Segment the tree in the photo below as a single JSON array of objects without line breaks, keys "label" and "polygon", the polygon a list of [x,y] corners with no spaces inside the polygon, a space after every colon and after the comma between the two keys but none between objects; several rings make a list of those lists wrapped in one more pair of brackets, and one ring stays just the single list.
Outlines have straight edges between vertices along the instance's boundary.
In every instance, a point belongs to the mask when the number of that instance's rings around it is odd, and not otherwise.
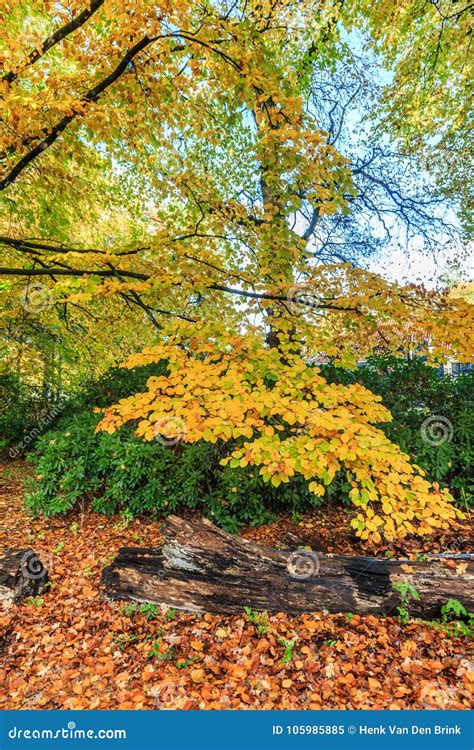
[{"label": "tree", "polygon": [[466,0],[405,0],[401,2],[373,3],[363,0],[359,3],[346,3],[344,9],[350,26],[370,29],[375,47],[385,56],[393,72],[393,78],[381,98],[379,110],[387,130],[400,144],[406,153],[417,156],[423,168],[430,170],[435,175],[440,195],[456,196],[466,234],[472,238],[473,185],[472,180],[472,112],[470,88],[473,75],[472,48],[472,18],[473,4]]},{"label": "tree", "polygon": [[[351,498],[360,511],[353,523],[361,537],[375,539],[447,527],[456,517],[449,493],[427,483],[422,472],[375,426],[391,417],[371,392],[359,386],[328,385],[314,365],[314,355],[322,352],[347,367],[380,345],[396,351],[409,329],[415,344],[435,362],[454,353],[459,360],[471,357],[473,348],[472,306],[465,300],[419,287],[394,285],[354,264],[356,241],[347,257],[315,252],[331,234],[331,220],[347,240],[346,217],[363,206],[383,220],[386,210],[431,235],[437,220],[430,197],[414,196],[397,182],[400,172],[382,168],[383,159],[394,160],[385,146],[348,155],[338,150],[336,116],[344,118],[347,106],[336,112],[317,91],[318,69],[338,71],[346,53],[340,38],[344,26],[367,25],[390,59],[393,52],[385,16],[359,0],[346,3],[305,1],[151,4],[142,0],[130,6],[106,1],[83,6],[74,2],[69,12],[37,2],[13,7],[4,24],[3,45],[12,49],[1,81],[7,105],[2,138],[3,173],[0,182],[8,212],[0,241],[5,250],[6,295],[13,293],[8,279],[42,283],[58,305],[105,306],[117,294],[155,328],[157,343],[129,359],[127,367],[167,359],[169,375],[149,379],[147,393],[134,395],[106,411],[100,428],[112,431],[132,419],[145,439],[228,441],[230,465],[254,465],[276,486],[298,472],[317,496],[342,470],[352,485]],[[395,2],[389,3],[397,22],[417,24],[417,18],[398,14]],[[320,121],[323,107],[332,121],[325,131]],[[388,209],[376,204],[381,193],[391,200]]]}]

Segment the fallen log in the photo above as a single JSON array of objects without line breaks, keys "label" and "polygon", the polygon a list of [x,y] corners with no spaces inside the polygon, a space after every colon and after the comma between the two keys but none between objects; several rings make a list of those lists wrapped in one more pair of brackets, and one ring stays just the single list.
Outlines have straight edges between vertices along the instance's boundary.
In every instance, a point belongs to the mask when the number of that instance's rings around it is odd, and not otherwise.
[{"label": "fallen log", "polygon": [[265,547],[223,531],[207,521],[189,521],[170,515],[163,525],[164,546],[154,549],[122,548],[113,562],[101,573],[106,595],[111,599],[153,603],[187,611],[229,614],[242,612],[246,605],[256,611],[299,613],[317,611],[389,614],[401,605],[401,594],[394,586],[410,584],[420,597],[410,599],[408,607],[411,615],[432,618],[439,616],[441,607],[450,598],[459,599],[469,611],[474,609],[474,555],[455,555],[435,556],[423,561],[385,559],[318,553],[304,548],[292,552]]},{"label": "fallen log", "polygon": [[35,596],[43,592],[48,581],[48,573],[45,559],[40,558],[32,549],[7,549],[0,556],[0,603],[7,605],[21,600],[29,596]]}]

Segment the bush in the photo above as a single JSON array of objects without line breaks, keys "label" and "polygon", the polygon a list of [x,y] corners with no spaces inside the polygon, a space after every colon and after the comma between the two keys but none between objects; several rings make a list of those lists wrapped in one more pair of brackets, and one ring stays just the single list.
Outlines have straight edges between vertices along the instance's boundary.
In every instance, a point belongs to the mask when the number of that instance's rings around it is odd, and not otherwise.
[{"label": "bush", "polygon": [[108,514],[120,512],[135,515],[141,513],[168,513],[187,508],[198,508],[229,531],[234,531],[243,523],[260,524],[268,520],[277,509],[305,510],[322,502],[309,492],[303,479],[276,488],[264,482],[256,469],[232,469],[220,466],[223,448],[204,442],[166,446],[157,441],[145,442],[134,435],[131,426],[112,434],[94,431],[101,415],[83,413],[61,422],[61,428],[38,439],[36,452],[32,459],[36,465],[38,476],[32,480],[26,498],[27,507],[35,513],[50,515],[70,511],[81,497],[90,499],[95,510]]},{"label": "bush", "polygon": [[381,426],[389,438],[396,443],[410,456],[413,461],[425,470],[429,479],[451,489],[459,505],[466,507],[474,505],[474,371],[455,378],[440,377],[437,369],[430,366],[419,359],[408,361],[391,356],[369,358],[366,364],[355,372],[344,371],[330,366],[323,367],[323,375],[333,382],[359,382],[382,397],[383,403],[392,413],[393,421]]},{"label": "bush", "polygon": [[[95,510],[105,513],[167,513],[186,508],[198,508],[228,530],[235,531],[242,524],[258,525],[271,519],[275,512],[283,510],[301,512],[327,501],[310,494],[301,476],[276,488],[264,482],[255,467],[238,468],[222,467],[219,461],[231,449],[228,445],[204,443],[180,444],[170,447],[154,441],[148,443],[134,436],[132,427],[126,426],[112,435],[94,430],[101,416],[84,411],[61,419],[56,430],[39,438],[34,459],[39,476],[27,497],[27,505],[31,510],[49,515],[69,511],[81,497],[89,497]],[[394,421],[381,426],[390,438],[399,444],[428,474],[432,480],[452,488],[460,504],[472,503],[474,494],[473,447],[474,423],[474,373],[454,379],[439,377],[436,371],[419,360],[408,362],[391,357],[370,359],[364,368],[353,373],[324,366],[324,375],[331,381],[351,382],[357,380],[381,396],[393,415]],[[148,368],[139,368],[143,372],[114,370],[76,399],[75,407],[107,404],[143,387],[150,372]],[[452,425],[453,436],[437,445],[427,442],[422,429],[423,423],[430,417],[446,417]],[[340,474],[328,489],[329,500],[350,503],[347,494],[351,487]]]},{"label": "bush", "polygon": [[133,393],[145,390],[148,377],[166,374],[168,364],[164,361],[141,366],[130,369],[119,367],[112,367],[97,379],[91,379],[82,385],[80,391],[70,397],[65,406],[62,413],[62,418],[69,418],[80,412],[87,411],[92,411],[95,407],[104,408]]},{"label": "bush", "polygon": [[50,427],[60,410],[60,403],[51,401],[40,387],[29,385],[16,373],[12,371],[0,373],[0,453],[9,451],[11,457],[22,455],[30,449],[39,435],[43,433]]},{"label": "bush", "polygon": [[76,414],[92,411],[94,407],[105,407],[133,393],[144,389],[150,375],[160,375],[166,372],[166,362],[135,368],[131,370],[117,367],[109,370],[97,379],[86,382],[80,392],[58,394],[54,400],[41,387],[28,384],[22,377],[11,371],[0,374],[0,452],[8,450],[11,457],[22,456],[33,448],[38,438],[49,430],[59,428]]}]

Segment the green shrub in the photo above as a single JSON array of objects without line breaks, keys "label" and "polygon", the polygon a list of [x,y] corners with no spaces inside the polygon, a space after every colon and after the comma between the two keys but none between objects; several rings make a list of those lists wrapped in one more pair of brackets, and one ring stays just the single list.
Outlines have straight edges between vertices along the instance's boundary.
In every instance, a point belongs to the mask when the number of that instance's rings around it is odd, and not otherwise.
[{"label": "green shrub", "polygon": [[82,413],[60,423],[62,427],[39,438],[33,460],[37,470],[37,478],[31,480],[26,499],[27,507],[35,513],[50,515],[69,511],[82,498],[90,498],[93,509],[107,514],[118,513],[168,513],[187,508],[198,508],[226,529],[233,531],[244,523],[259,524],[268,520],[277,509],[304,510],[322,502],[309,492],[303,479],[276,488],[265,482],[254,468],[233,470],[219,464],[224,448],[204,442],[166,446],[157,441],[145,442],[134,435],[132,427],[125,427],[113,434],[94,431],[101,415]]},{"label": "green shrub", "polygon": [[131,370],[115,367],[107,371],[100,378],[86,382],[79,393],[62,393],[53,400],[41,387],[29,384],[20,376],[10,370],[0,375],[0,452],[9,450],[10,457],[22,456],[32,449],[41,435],[52,429],[59,429],[77,414],[91,412],[95,406],[103,408],[134,392],[144,390],[148,379],[152,375],[160,375],[166,372],[166,362],[154,364],[135,368]]},{"label": "green shrub", "polygon": [[[426,471],[429,479],[450,488],[459,504],[465,508],[474,505],[474,371],[456,378],[440,377],[437,369],[426,364],[420,359],[408,361],[391,356],[369,358],[366,364],[355,372],[344,371],[330,366],[323,366],[323,374],[332,382],[359,382],[382,397],[382,401],[392,413],[393,421],[380,425],[389,438],[396,443],[410,456],[412,460]],[[434,425],[439,417],[449,422],[441,425],[438,445],[427,440],[427,420],[433,419]]]},{"label": "green shrub", "polygon": [[52,401],[41,388],[27,383],[16,373],[12,371],[0,372],[0,453],[8,451],[12,458],[25,453],[33,446],[38,436],[50,428],[61,409],[60,402]]},{"label": "green shrub", "polygon": [[[81,498],[89,498],[96,510],[105,513],[167,513],[186,508],[196,508],[230,531],[234,531],[242,524],[260,524],[269,520],[279,511],[302,512],[327,500],[317,498],[308,491],[307,484],[300,476],[276,488],[264,482],[255,467],[233,468],[220,466],[220,459],[232,449],[229,445],[203,443],[166,446],[157,441],[145,442],[133,434],[133,427],[127,426],[112,435],[94,432],[100,416],[87,410],[61,419],[56,430],[40,437],[34,459],[39,477],[34,481],[26,502],[32,511],[52,514],[68,511]],[[430,479],[452,488],[460,504],[472,503],[474,493],[473,448],[474,424],[474,373],[456,379],[440,378],[435,370],[418,360],[410,362],[388,357],[370,359],[365,367],[351,373],[327,366],[323,370],[328,380],[345,382],[358,381],[380,395],[394,416],[394,421],[381,426],[390,438],[399,444],[427,473]],[[151,373],[146,367],[140,372],[115,370],[76,400],[75,407],[103,406],[142,387]],[[453,438],[435,447],[423,439],[422,426],[426,418],[433,415],[448,418],[453,426]],[[329,501],[350,503],[347,494],[351,487],[341,474],[328,488]]]},{"label": "green shrub", "polygon": [[164,361],[160,362],[141,366],[130,369],[119,367],[112,367],[97,379],[92,379],[84,383],[80,391],[72,395],[66,403],[61,417],[68,418],[82,411],[92,411],[95,407],[104,408],[133,393],[145,390],[148,377],[166,374],[168,364]]}]

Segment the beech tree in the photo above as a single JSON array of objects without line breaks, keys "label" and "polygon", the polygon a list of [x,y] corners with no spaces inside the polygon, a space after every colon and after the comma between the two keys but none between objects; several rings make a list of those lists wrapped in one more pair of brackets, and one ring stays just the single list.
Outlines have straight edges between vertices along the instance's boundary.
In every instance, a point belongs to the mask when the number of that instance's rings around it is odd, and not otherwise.
[{"label": "beech tree", "polygon": [[[38,287],[55,305],[91,311],[122,302],[140,313],[140,323],[154,328],[156,343],[128,358],[127,367],[166,359],[169,374],[149,379],[147,393],[134,394],[106,411],[99,427],[111,432],[132,419],[144,439],[227,441],[231,466],[257,465],[263,477],[276,486],[301,473],[314,495],[321,495],[339,472],[346,473],[357,514],[352,523],[361,538],[377,540],[449,527],[457,515],[449,492],[429,483],[422,472],[376,425],[391,418],[377,396],[361,386],[327,384],[314,362],[321,352],[348,368],[381,345],[397,352],[406,337],[434,363],[451,356],[468,361],[474,350],[473,306],[463,297],[392,283],[354,263],[359,254],[320,253],[331,221],[344,230],[344,220],[364,205],[383,222],[386,209],[410,227],[436,227],[435,201],[406,193],[379,164],[380,149],[350,156],[339,146],[335,121],[323,121],[317,71],[336,71],[347,56],[347,32],[367,34],[384,60],[396,72],[379,99],[387,123],[410,153],[422,159],[445,105],[449,124],[443,144],[464,127],[467,9],[448,13],[449,2],[430,3],[425,9],[412,0],[369,3],[364,0],[260,0],[256,2],[162,2],[95,0],[89,4],[73,1],[65,5],[44,2],[10,3],[5,7],[0,41],[4,108],[1,136],[2,264],[3,294],[8,304]],[[415,116],[422,95],[419,69],[432,64],[430,103],[422,126]],[[424,33],[426,18],[443,16],[443,43]],[[374,203],[374,186],[390,199],[388,209]]]}]

